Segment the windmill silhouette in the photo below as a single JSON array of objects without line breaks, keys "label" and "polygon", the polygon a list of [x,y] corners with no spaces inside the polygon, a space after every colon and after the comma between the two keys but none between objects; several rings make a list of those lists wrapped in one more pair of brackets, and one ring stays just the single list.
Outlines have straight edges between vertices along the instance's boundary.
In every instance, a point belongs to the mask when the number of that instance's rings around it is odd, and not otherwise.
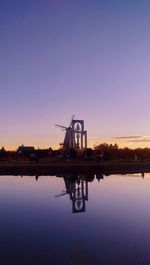
[{"label": "windmill silhouette", "polygon": [[69,126],[59,125],[60,124],[55,124],[55,126],[61,128],[65,133],[64,142],[61,144],[60,145],[65,149],[69,149],[73,148],[79,150],[79,149],[82,150],[86,148],[87,148],[87,131],[84,130],[84,121],[82,120],[75,120],[75,115],[73,114],[70,121]]}]

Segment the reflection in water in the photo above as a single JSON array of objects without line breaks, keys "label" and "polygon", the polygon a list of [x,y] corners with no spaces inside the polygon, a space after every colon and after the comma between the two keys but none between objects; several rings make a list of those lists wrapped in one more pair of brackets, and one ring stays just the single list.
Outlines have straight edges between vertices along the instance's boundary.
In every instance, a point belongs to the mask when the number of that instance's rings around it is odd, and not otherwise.
[{"label": "reflection in water", "polygon": [[61,191],[63,192],[55,196],[56,198],[69,194],[70,199],[72,202],[72,213],[78,213],[85,212],[86,210],[86,206],[85,202],[88,201],[88,181],[93,181],[95,177],[96,177],[99,182],[103,177],[103,175],[102,174],[98,174],[96,175],[86,176],[82,175],[72,176],[63,176],[64,181],[65,185],[65,191]]},{"label": "reflection in water", "polygon": [[[97,173],[92,175],[85,175],[61,176],[56,176],[62,178],[63,178],[65,186],[65,190],[64,190],[60,193],[54,196],[57,198],[65,195],[69,195],[69,197],[72,202],[72,213],[79,213],[86,212],[86,201],[88,201],[88,182],[93,182],[95,178],[96,179],[97,179],[99,183],[101,179],[104,179],[104,177],[101,173]],[[144,172],[135,175],[141,177],[144,179],[145,175],[145,173]],[[35,179],[37,182],[40,176],[39,175],[35,175]],[[130,175],[128,176],[134,176],[134,174]]]},{"label": "reflection in water", "polygon": [[[105,177],[100,173],[96,173],[98,174],[85,175],[63,176],[56,176],[64,179],[65,189],[59,194],[55,195],[55,199],[56,198],[66,195],[69,195],[69,197],[72,202],[72,213],[81,213],[86,212],[86,201],[88,201],[88,182],[90,182],[94,181],[95,178],[99,181]],[[142,173],[138,175],[141,176],[144,180],[144,177],[145,175],[143,171]],[[35,177],[36,182],[37,181],[38,181],[39,176],[37,174]]]},{"label": "reflection in water", "polygon": [[88,182],[85,178],[81,176],[77,176],[76,178],[71,178],[68,176],[66,176],[63,178],[65,183],[65,187],[66,191],[61,193],[61,194],[55,196],[55,197],[59,197],[64,195],[69,194],[70,198],[70,199],[72,202],[72,212],[75,213],[85,212],[85,201],[88,201]]},{"label": "reflection in water", "polygon": [[35,177],[36,182],[37,181],[38,181],[39,176],[37,174]]},{"label": "reflection in water", "polygon": [[[73,264],[96,265],[117,265],[124,264],[131,265],[135,264],[142,265],[146,265],[150,264],[149,246],[150,238],[150,213],[149,209],[150,195],[150,174],[144,173],[129,174],[125,176],[121,175],[111,175],[101,182],[103,175],[99,174],[82,175],[80,174],[73,176],[68,175],[55,177],[37,175],[33,177],[25,176],[18,177],[4,176],[0,178],[0,226],[1,230],[0,247],[0,265],[10,264],[21,265],[31,264],[42,265],[69,265]],[[82,213],[86,211],[86,214],[70,214],[72,206],[72,213]],[[64,191],[58,195],[54,196],[64,188]],[[101,185],[97,185],[99,180]],[[67,206],[65,200],[68,199]],[[61,197],[56,200],[55,197]]]}]

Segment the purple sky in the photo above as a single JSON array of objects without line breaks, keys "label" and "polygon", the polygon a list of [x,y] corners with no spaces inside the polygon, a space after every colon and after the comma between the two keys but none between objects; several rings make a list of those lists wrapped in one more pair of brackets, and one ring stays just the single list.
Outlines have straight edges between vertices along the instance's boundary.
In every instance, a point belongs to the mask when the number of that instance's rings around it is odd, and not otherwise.
[{"label": "purple sky", "polygon": [[21,144],[39,147],[53,146],[58,147],[63,138],[63,132],[53,125],[57,123],[68,125],[73,113],[77,119],[84,119],[89,138],[89,147],[106,140],[130,146],[150,146],[150,125],[149,121],[150,103],[150,2],[146,0],[99,0],[95,1],[87,0],[78,1],[64,0],[0,0],[0,109],[0,146],[15,149]]}]

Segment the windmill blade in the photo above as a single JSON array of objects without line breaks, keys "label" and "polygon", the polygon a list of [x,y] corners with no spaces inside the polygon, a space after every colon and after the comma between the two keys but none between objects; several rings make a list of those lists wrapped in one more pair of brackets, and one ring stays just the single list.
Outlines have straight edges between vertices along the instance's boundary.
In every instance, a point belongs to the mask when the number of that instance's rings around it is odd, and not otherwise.
[{"label": "windmill blade", "polygon": [[63,192],[60,194],[55,195],[55,199],[56,198],[63,196],[67,194],[67,192]]},{"label": "windmill blade", "polygon": [[55,124],[56,127],[61,127],[59,128],[67,129],[67,127],[61,125]]},{"label": "windmill blade", "polygon": [[69,126],[70,127],[71,127],[72,121],[73,121],[75,117],[74,113],[71,118],[71,120]]}]

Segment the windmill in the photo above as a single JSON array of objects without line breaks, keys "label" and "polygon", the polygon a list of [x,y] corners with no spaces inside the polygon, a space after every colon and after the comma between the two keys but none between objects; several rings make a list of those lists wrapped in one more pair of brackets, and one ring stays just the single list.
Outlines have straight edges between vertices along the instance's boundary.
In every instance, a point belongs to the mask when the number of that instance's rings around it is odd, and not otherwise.
[{"label": "windmill", "polygon": [[63,144],[59,144],[65,149],[73,148],[74,144],[73,143],[73,135],[72,122],[75,116],[74,113],[71,118],[71,120],[68,127],[61,125],[57,124],[54,126],[61,128],[65,133],[64,141]]},{"label": "windmill", "polygon": [[64,141],[63,144],[59,144],[65,149],[69,149],[73,148],[79,150],[77,149],[83,150],[81,149],[87,148],[87,131],[84,131],[84,121],[82,120],[76,120],[74,119],[75,115],[72,115],[71,120],[68,127],[61,125],[57,124],[54,126],[61,128],[65,133]]}]

